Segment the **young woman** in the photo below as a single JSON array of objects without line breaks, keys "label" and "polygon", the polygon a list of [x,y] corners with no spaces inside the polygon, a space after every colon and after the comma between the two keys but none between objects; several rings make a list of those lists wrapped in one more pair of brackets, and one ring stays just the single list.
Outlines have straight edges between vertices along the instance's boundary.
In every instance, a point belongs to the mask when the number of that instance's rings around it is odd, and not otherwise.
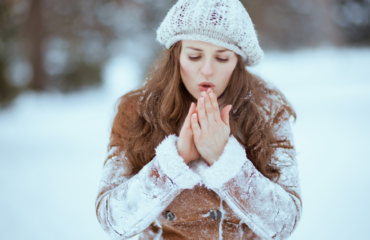
[{"label": "young woman", "polygon": [[104,164],[102,177],[96,204],[96,214],[101,225],[112,239],[126,239],[139,234],[142,239],[287,239],[296,227],[301,215],[301,204],[298,172],[289,118],[296,117],[295,112],[282,94],[264,81],[248,72],[245,67],[258,64],[263,56],[249,15],[238,0],[180,0],[168,13],[157,32],[157,40],[168,48],[160,57],[149,73],[146,83],[138,90],[130,92],[122,97],[113,124],[107,158]]}]

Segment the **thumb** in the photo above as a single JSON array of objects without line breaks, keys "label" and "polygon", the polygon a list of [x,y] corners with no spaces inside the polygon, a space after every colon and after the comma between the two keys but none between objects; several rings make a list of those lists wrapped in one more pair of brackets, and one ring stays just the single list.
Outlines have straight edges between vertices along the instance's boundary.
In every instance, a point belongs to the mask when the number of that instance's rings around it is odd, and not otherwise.
[{"label": "thumb", "polygon": [[231,109],[231,107],[233,106],[229,105],[225,107],[224,107],[222,111],[221,112],[221,118],[224,123],[228,126],[229,126],[229,113]]},{"label": "thumb", "polygon": [[184,121],[181,131],[183,131],[183,130],[191,128],[190,123],[191,125],[191,115],[193,114],[195,105],[194,103],[191,103],[191,105],[189,109],[188,113]]}]

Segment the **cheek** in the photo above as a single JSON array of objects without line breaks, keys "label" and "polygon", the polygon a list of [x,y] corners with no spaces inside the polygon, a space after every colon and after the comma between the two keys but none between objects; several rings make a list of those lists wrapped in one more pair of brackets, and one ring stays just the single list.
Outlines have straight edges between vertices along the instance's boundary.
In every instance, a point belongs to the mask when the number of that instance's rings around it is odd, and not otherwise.
[{"label": "cheek", "polygon": [[192,69],[191,65],[188,61],[184,60],[185,61],[181,61],[181,69],[182,77],[185,79],[182,79],[188,81],[191,77],[193,73],[192,74]]},{"label": "cheek", "polygon": [[228,84],[231,78],[233,72],[235,68],[236,67],[232,64],[231,64],[227,66],[226,65],[222,72],[224,73],[222,77],[223,81],[223,85],[224,85],[226,89],[226,87]]},{"label": "cheek", "polygon": [[180,65],[181,75],[183,81],[186,87],[190,87],[190,85],[196,78],[196,68],[193,63],[186,59],[185,60],[181,59],[180,61]]}]

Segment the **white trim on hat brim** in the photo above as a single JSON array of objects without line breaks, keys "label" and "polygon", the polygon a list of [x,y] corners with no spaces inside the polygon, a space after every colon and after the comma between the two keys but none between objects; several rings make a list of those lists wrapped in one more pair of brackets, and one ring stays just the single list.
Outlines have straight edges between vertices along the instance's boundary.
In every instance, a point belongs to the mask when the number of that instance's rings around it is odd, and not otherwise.
[{"label": "white trim on hat brim", "polygon": [[200,41],[209,43],[232,50],[232,51],[241,56],[244,62],[247,63],[247,56],[236,46],[232,44],[227,43],[204,35],[197,35],[193,34],[191,35],[181,34],[172,37],[167,41],[165,45],[168,50],[174,43],[175,43],[181,40],[189,40]]}]

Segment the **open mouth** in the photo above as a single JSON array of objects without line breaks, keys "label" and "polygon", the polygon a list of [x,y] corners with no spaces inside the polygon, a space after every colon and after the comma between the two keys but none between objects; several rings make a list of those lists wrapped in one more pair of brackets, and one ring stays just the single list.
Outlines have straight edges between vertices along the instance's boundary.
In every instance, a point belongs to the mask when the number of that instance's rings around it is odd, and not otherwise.
[{"label": "open mouth", "polygon": [[207,89],[212,89],[213,92],[214,86],[212,83],[202,83],[200,84],[199,85],[199,90],[202,92],[206,92],[209,90]]},{"label": "open mouth", "polygon": [[215,85],[209,82],[203,82],[199,84],[199,89],[202,91],[207,91],[210,87],[213,91],[213,89],[215,86]]}]

